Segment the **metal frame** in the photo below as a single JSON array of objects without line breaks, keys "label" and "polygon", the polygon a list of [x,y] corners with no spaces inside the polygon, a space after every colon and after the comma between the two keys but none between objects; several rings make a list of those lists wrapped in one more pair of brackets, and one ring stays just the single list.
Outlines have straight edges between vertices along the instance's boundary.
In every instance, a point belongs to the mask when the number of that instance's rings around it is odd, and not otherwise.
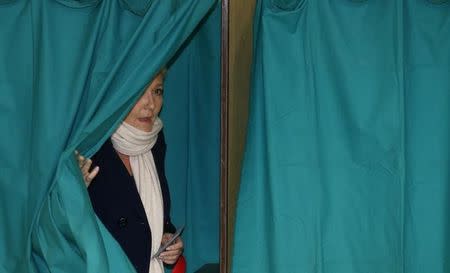
[{"label": "metal frame", "polygon": [[228,241],[228,115],[229,93],[229,0],[222,0],[221,38],[221,129],[220,174],[220,273],[228,273],[229,269],[228,252],[229,248]]}]

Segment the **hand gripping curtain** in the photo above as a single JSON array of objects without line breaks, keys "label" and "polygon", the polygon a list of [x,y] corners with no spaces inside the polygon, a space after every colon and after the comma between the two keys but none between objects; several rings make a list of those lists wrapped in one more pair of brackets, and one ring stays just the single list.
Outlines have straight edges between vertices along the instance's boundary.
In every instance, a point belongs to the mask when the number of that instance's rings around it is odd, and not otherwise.
[{"label": "hand gripping curtain", "polygon": [[46,0],[38,1],[16,0],[0,0],[0,196],[0,272],[17,273],[66,272],[134,272],[133,268],[118,245],[95,216],[73,156],[74,148],[90,157],[125,116],[149,81],[170,59],[213,5],[213,0],[193,1],[157,0],[151,1],[124,0],[120,1],[104,0]]},{"label": "hand gripping curtain", "polygon": [[314,1],[262,0],[257,3],[255,22],[255,52],[248,134],[238,204],[232,272],[285,273],[450,273],[450,182],[449,165],[450,144],[450,5],[449,1],[407,0],[364,0]]}]

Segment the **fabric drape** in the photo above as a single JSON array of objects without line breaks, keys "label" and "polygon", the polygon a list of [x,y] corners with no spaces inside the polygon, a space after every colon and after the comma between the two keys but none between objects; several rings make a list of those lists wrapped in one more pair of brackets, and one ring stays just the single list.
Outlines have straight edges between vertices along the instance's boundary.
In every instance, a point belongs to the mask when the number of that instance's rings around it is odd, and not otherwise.
[{"label": "fabric drape", "polygon": [[135,272],[118,245],[94,215],[73,155],[74,148],[90,157],[113,132],[150,80],[176,52],[213,5],[214,0],[190,1],[168,1],[49,0],[37,1],[15,0],[1,0],[0,5],[0,120],[1,127],[0,155],[0,217],[3,223],[0,229],[0,271],[19,273],[48,272]]},{"label": "fabric drape", "polygon": [[450,58],[450,7],[448,2],[420,0],[343,1],[278,1],[262,0],[257,3],[255,22],[255,50],[248,134],[238,204],[232,272],[287,273],[315,273],[424,272],[439,273],[450,272],[450,217],[449,178],[450,88],[449,72]]},{"label": "fabric drape", "polygon": [[185,224],[183,235],[187,268],[187,272],[194,272],[205,264],[219,263],[219,213],[220,196],[219,192],[220,180],[220,55],[221,19],[221,4],[217,3],[210,14],[204,20],[177,55],[175,61],[171,65],[165,82],[164,101],[163,109],[161,114],[164,125],[165,138],[167,143],[166,166],[166,172],[171,195],[171,213],[173,223],[178,227]]}]

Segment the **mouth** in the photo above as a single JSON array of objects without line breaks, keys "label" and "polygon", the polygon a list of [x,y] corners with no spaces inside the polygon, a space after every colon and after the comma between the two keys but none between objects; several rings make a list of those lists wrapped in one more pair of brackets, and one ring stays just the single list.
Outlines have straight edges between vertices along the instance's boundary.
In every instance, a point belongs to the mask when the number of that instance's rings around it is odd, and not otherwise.
[{"label": "mouth", "polygon": [[141,117],[143,118],[138,118],[139,121],[143,123],[148,123],[152,122],[153,118],[149,117]]}]

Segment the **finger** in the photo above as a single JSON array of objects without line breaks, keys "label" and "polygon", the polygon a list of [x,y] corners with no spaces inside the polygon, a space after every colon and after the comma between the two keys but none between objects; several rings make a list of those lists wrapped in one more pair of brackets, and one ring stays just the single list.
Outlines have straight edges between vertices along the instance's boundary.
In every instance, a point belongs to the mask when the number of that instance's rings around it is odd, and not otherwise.
[{"label": "finger", "polygon": [[171,250],[166,250],[161,253],[161,256],[168,256],[175,255],[181,253],[183,249],[181,248],[177,248],[179,249]]},{"label": "finger", "polygon": [[181,250],[183,249],[183,245],[181,244],[175,244],[177,245],[172,245],[166,248],[166,251],[170,251]]},{"label": "finger", "polygon": [[160,254],[160,258],[166,258],[164,259],[169,258],[178,257],[182,253],[181,249],[178,250],[166,251]]},{"label": "finger", "polygon": [[166,264],[172,265],[176,263],[175,262],[178,260],[176,259],[164,259],[166,260],[161,260]]},{"label": "finger", "polygon": [[173,264],[178,260],[179,256],[173,256],[169,257],[165,257],[161,258],[162,261],[167,264]]},{"label": "finger", "polygon": [[81,169],[83,174],[85,177],[89,174],[89,170],[92,164],[92,160],[88,159],[87,159]]},{"label": "finger", "polygon": [[179,238],[177,238],[174,244],[173,244],[167,248],[167,250],[171,250],[182,249],[183,247],[183,241]]},{"label": "finger", "polygon": [[88,179],[84,179],[84,181],[86,188],[90,186],[91,182],[91,181],[86,180]]},{"label": "finger", "polygon": [[86,179],[89,183],[90,182],[95,178],[99,171],[99,167],[97,166],[87,175]]},{"label": "finger", "polygon": [[79,154],[77,157],[77,160],[80,168],[82,168],[85,163],[85,157],[83,157],[83,156]]}]

